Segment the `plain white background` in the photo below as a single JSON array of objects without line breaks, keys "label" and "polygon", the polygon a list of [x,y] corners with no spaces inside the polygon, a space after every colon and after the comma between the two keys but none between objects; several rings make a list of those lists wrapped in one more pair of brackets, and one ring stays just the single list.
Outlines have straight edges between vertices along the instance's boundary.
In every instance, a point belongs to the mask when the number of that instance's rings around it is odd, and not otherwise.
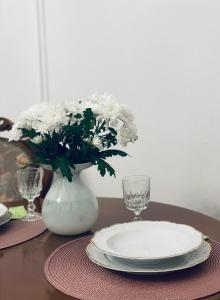
[{"label": "plain white background", "polygon": [[[220,2],[216,0],[153,0],[45,0],[46,36],[48,55],[49,95],[50,101],[59,102],[81,98],[95,92],[108,92],[113,94],[123,103],[128,104],[135,114],[139,137],[139,141],[125,150],[132,156],[126,159],[118,158],[111,161],[117,172],[116,179],[107,177],[101,179],[94,166],[84,175],[97,196],[122,197],[121,176],[132,174],[149,174],[152,179],[151,201],[165,202],[191,208],[220,218],[220,139],[219,135],[220,121],[219,115],[220,109],[220,39]],[[15,120],[19,112],[33,103],[41,101],[39,58],[35,0],[0,0],[0,60],[1,114]]]}]

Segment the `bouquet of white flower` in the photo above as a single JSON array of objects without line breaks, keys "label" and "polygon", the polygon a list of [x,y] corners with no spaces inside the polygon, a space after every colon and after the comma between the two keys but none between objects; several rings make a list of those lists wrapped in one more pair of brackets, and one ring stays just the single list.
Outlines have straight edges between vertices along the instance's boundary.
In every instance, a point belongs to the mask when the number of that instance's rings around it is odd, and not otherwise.
[{"label": "bouquet of white flower", "polygon": [[128,142],[133,142],[137,140],[137,131],[134,122],[134,116],[125,105],[121,105],[110,95],[93,95],[82,101],[70,103],[63,105],[43,103],[34,105],[20,116],[10,132],[9,140],[21,140],[26,141],[35,153],[36,163],[47,165],[51,166],[53,170],[60,169],[62,175],[70,181],[72,180],[71,168],[76,164],[90,162],[95,165],[97,165],[101,175],[104,176],[108,171],[110,175],[115,175],[115,170],[106,162],[106,158],[118,155],[123,156],[128,155],[124,151],[113,149],[109,149],[119,143],[123,147],[127,146]]}]

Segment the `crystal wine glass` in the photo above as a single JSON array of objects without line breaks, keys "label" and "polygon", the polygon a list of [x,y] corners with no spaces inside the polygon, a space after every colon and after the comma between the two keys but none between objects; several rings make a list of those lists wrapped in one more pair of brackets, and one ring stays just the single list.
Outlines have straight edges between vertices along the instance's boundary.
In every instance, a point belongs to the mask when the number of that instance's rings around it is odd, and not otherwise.
[{"label": "crystal wine glass", "polygon": [[135,175],[131,176],[127,176],[122,179],[123,193],[125,205],[126,205],[127,209],[133,211],[135,215],[134,221],[136,221],[141,220],[140,215],[142,211],[146,209],[150,200],[150,177],[145,175]]},{"label": "crystal wine glass", "polygon": [[28,167],[22,168],[17,170],[17,177],[18,187],[19,191],[22,196],[23,197],[28,200],[27,210],[27,214],[25,218],[22,220],[27,221],[32,221],[37,220],[42,218],[41,214],[40,214],[34,211],[36,207],[34,203],[34,199],[39,196],[42,189],[42,185],[43,169],[39,167],[39,168],[31,166],[26,166]]}]

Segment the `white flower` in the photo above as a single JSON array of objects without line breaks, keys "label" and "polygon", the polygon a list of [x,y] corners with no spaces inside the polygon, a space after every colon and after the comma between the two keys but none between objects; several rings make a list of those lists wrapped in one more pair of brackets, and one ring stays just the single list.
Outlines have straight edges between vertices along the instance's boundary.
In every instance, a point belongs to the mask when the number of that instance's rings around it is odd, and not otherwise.
[{"label": "white flower", "polygon": [[16,126],[13,126],[11,130],[9,132],[9,141],[15,140],[13,141],[19,141],[21,139],[22,135],[22,130],[16,128]]},{"label": "white flower", "polygon": [[40,136],[37,136],[32,139],[31,138],[31,142],[35,143],[33,144],[38,144],[42,143],[43,139],[42,136],[38,135]]},{"label": "white flower", "polygon": [[128,127],[121,127],[118,132],[117,136],[118,142],[119,142],[121,146],[126,147],[129,141],[130,142],[134,142],[138,139],[137,134],[137,130],[135,125],[133,124]]},{"label": "white flower", "polygon": [[126,105],[122,105],[111,95],[105,94],[101,95],[93,94],[92,96],[88,97],[87,102],[83,104],[88,107],[95,108],[96,112],[98,115],[97,119],[100,118],[106,120],[106,128],[110,127],[114,128],[117,132],[117,138],[119,143],[123,146],[127,146],[128,142],[134,142],[137,138],[137,130],[134,124],[134,116],[132,112],[128,108]]},{"label": "white flower", "polygon": [[[94,94],[83,101],[66,103],[61,105],[57,104],[42,103],[34,105],[30,108],[21,114],[16,124],[15,123],[10,133],[10,140],[18,140],[22,138],[22,133],[21,129],[35,130],[39,135],[31,140],[33,143],[37,144],[41,143],[45,134],[51,134],[55,132],[59,134],[64,126],[68,124],[73,125],[80,126],[83,119],[83,116],[80,119],[75,117],[78,113],[82,115],[84,110],[90,107],[93,112],[96,119],[96,124],[100,125],[105,121],[104,127],[105,131],[102,127],[101,135],[105,136],[109,131],[109,127],[114,128],[117,133],[117,142],[126,147],[129,142],[134,142],[137,138],[137,130],[134,123],[134,116],[125,105],[120,104],[112,95],[104,94],[100,95]],[[90,142],[99,149],[103,149],[102,140],[97,136]]]},{"label": "white flower", "polygon": [[107,120],[108,119],[111,123],[113,128],[117,128],[119,124],[118,121],[124,122],[122,123],[127,126],[129,123],[134,121],[134,117],[133,113],[129,110],[127,106],[119,103],[118,100],[111,95],[107,94],[97,95],[98,94],[94,94],[89,97],[88,98],[86,102],[82,102],[85,107],[90,107],[96,115],[98,115],[103,118]]},{"label": "white flower", "polygon": [[77,104],[77,106],[78,112],[82,113],[86,108],[91,108],[91,109],[96,117],[97,116],[98,116],[102,114],[102,109],[101,102],[100,104],[97,100],[96,102],[93,98],[88,98],[87,100],[81,101]]},{"label": "white flower", "polygon": [[77,123],[77,119],[73,116],[72,118],[71,116],[70,125],[76,124],[74,123]]},{"label": "white flower", "polygon": [[101,140],[98,136],[97,136],[93,138],[92,143],[94,146],[101,150],[103,149],[103,146]]},{"label": "white flower", "polygon": [[134,117],[133,112],[132,114],[126,105],[121,105],[120,110],[120,114],[119,119],[120,119],[126,124],[127,124],[134,121]]},{"label": "white flower", "polygon": [[32,127],[38,132],[43,133],[49,133],[54,131],[58,133],[62,126],[67,125],[69,119],[63,107],[59,105],[55,105],[55,106],[52,105],[47,108],[47,110],[41,116],[40,120],[37,122],[35,124],[34,122]]},{"label": "white flower", "polygon": [[120,106],[118,102],[114,99],[112,95],[104,94],[102,95],[94,94],[88,97],[86,102],[84,102],[84,105],[90,107],[94,113],[94,114],[99,116],[105,119],[116,118],[118,115],[119,110]]},{"label": "white flower", "polygon": [[110,119],[109,126],[110,127],[111,127],[115,129],[116,131],[120,128],[122,124],[121,123],[118,119],[112,119],[111,121]]},{"label": "white flower", "polygon": [[33,129],[40,133],[49,133],[55,131],[55,132],[59,132],[59,131],[62,126],[67,124],[69,119],[63,106],[59,105],[54,105],[46,103],[40,103],[42,104],[38,104],[34,105],[28,110],[23,113],[19,119],[17,123],[17,128],[20,128]]}]

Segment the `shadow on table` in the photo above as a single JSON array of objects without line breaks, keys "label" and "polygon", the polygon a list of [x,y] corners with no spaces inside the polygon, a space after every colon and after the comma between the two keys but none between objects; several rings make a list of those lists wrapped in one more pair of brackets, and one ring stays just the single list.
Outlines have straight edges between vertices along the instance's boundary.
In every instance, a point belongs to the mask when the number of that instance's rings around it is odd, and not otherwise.
[{"label": "shadow on table", "polygon": [[72,297],[65,295],[61,292],[57,290],[51,286],[50,286],[47,291],[47,298],[48,296],[47,300],[57,300],[64,299],[65,296],[65,299],[73,299]]},{"label": "shadow on table", "polygon": [[49,232],[48,233],[44,240],[44,253],[46,260],[50,254],[59,247],[69,242],[70,241],[81,238],[87,236],[91,235],[93,233],[90,231],[87,232],[82,234],[70,236],[65,236],[59,235]]}]

